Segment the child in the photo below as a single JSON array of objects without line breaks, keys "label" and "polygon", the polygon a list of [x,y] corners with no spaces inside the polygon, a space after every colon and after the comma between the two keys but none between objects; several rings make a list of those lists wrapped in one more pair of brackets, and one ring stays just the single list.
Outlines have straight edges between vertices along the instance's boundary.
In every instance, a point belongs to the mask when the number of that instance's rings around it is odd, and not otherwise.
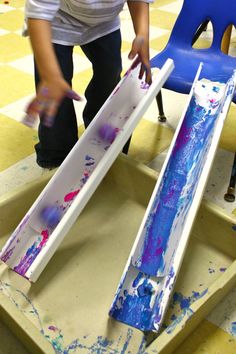
[{"label": "child", "polygon": [[[36,96],[27,108],[27,118],[29,123],[33,123],[39,113],[40,117],[39,132],[39,142],[35,147],[38,165],[44,168],[53,168],[60,165],[78,139],[77,122],[72,98],[79,101],[80,97],[71,88],[73,73],[73,66],[72,55],[74,46],[79,45],[92,64],[93,76],[85,91],[86,103],[83,113],[84,126],[87,127],[119,81],[122,68],[121,57],[121,40],[119,14],[126,0],[53,0],[26,0],[26,6],[25,11],[28,31],[35,59],[35,81],[37,89]],[[132,60],[137,54],[142,64],[140,76],[146,75],[146,82],[151,82],[151,75],[149,59],[149,3],[153,0],[128,0],[127,2],[131,16],[136,37],[134,38],[129,56]],[[122,152],[127,152],[128,146],[127,143]]]}]

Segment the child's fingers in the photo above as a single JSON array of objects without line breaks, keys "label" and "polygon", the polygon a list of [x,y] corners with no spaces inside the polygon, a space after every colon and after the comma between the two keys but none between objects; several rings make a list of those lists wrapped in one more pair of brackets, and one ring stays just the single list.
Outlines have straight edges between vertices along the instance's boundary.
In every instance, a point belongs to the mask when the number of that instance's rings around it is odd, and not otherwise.
[{"label": "child's fingers", "polygon": [[144,68],[144,67],[142,64],[139,72],[139,79],[142,79],[143,76],[145,71]]},{"label": "child's fingers", "polygon": [[[54,123],[56,114],[61,100],[49,100],[48,99],[47,104],[44,110],[44,115],[42,121],[43,124],[48,127],[52,127]],[[65,97],[78,101],[81,101],[82,99],[83,98],[74,91],[70,89],[69,89],[65,95]]]},{"label": "child's fingers", "polygon": [[29,127],[33,128],[38,117],[38,116],[40,109],[41,104],[40,104],[36,98],[27,106],[26,110],[26,114],[22,120],[22,123]]},{"label": "child's fingers", "polygon": [[149,66],[142,64],[140,70],[139,75],[139,79],[141,79],[145,73],[145,81],[147,84],[151,84],[152,80],[151,70]]},{"label": "child's fingers", "polygon": [[27,126],[31,128],[33,128],[35,124],[36,119],[35,116],[29,115],[31,114],[26,114],[22,120],[22,123]]},{"label": "child's fingers", "polygon": [[49,101],[48,103],[47,110],[46,108],[43,116],[42,119],[42,124],[48,127],[52,127],[54,123],[56,114],[58,109],[59,103],[61,102],[53,101]]},{"label": "child's fingers", "polygon": [[147,84],[148,82],[149,86],[152,82],[152,78],[151,69],[150,67],[151,66],[147,67],[145,71],[146,79],[145,80]]},{"label": "child's fingers", "polygon": [[[63,98],[63,96],[59,99],[52,98],[50,94],[50,90],[46,87],[41,87],[38,91],[37,95],[30,103],[26,109],[26,116],[23,118],[22,123],[30,127],[34,127],[35,123],[38,118],[38,116],[42,117],[42,124],[48,127],[52,127],[54,123],[55,116],[57,112],[59,104]],[[71,89],[68,89],[64,95],[66,97],[80,102],[83,98]]]},{"label": "child's fingers", "polygon": [[65,96],[68,98],[78,101],[80,101],[84,99],[78,94],[74,91],[70,89],[69,89],[66,94]]},{"label": "child's fingers", "polygon": [[42,99],[36,97],[28,106],[26,112],[30,114],[39,114],[45,109],[46,101],[43,99]]}]

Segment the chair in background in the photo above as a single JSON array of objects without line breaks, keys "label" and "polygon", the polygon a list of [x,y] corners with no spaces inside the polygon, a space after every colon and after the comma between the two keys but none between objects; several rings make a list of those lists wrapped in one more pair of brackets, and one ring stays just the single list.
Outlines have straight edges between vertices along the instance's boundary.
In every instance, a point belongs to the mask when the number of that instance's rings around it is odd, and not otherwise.
[{"label": "chair in background", "polygon": [[[168,58],[173,59],[175,67],[165,84],[164,88],[187,95],[190,91],[199,65],[203,61],[203,67],[199,78],[205,78],[214,81],[226,82],[232,76],[233,72],[236,68],[236,58],[229,55],[223,51],[222,42],[225,34],[232,26],[236,27],[236,0],[184,0],[182,7],[171,33],[169,40],[165,48],[159,53],[151,59],[151,67],[161,67]],[[212,45],[208,48],[193,48],[193,45],[210,21],[212,25],[213,33]],[[166,118],[164,113],[161,93],[156,97],[159,111],[159,121],[165,122]],[[229,186],[227,194],[231,194],[233,200],[235,186],[233,188]],[[236,93],[233,98],[233,102],[236,103]]]},{"label": "chair in background", "polygon": [[236,177],[236,154],[235,152],[234,159],[230,180],[227,192],[226,194],[225,192],[224,199],[229,202],[234,202],[235,200],[235,195]]},{"label": "chair in background", "polygon": [[[163,65],[167,58],[173,58],[175,66],[173,71],[164,86],[166,88],[173,91],[186,94],[190,92],[191,87],[200,62],[204,63],[200,78],[203,77],[213,81],[220,81],[225,82],[232,74],[234,69],[236,69],[236,58],[230,56],[222,51],[222,41],[224,34],[230,25],[236,26],[236,1],[232,0],[184,0],[182,8],[176,21],[168,42],[164,50],[151,59],[151,67],[159,67]],[[193,48],[193,44],[210,21],[213,27],[213,39],[211,47],[202,49]],[[234,102],[236,102],[236,96],[234,96]]]}]

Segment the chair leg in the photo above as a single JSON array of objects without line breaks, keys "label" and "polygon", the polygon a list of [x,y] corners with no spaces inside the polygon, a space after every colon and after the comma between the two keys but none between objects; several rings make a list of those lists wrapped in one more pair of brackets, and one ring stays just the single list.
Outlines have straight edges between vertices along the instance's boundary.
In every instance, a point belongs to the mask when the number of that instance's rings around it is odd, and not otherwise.
[{"label": "chair leg", "polygon": [[[156,97],[156,100],[158,108],[159,113],[158,120],[161,122],[166,122],[167,119],[166,118],[165,113],[164,115],[163,103],[161,91],[160,90]],[[206,20],[200,25],[195,34],[192,42],[192,46],[194,44],[204,30],[206,30],[209,20]]]},{"label": "chair leg", "polygon": [[234,202],[235,200],[235,194],[236,176],[236,152],[235,155],[232,170],[231,174],[230,181],[227,192],[224,196],[224,199],[229,202]]},{"label": "chair leg", "polygon": [[160,90],[156,97],[156,100],[158,108],[159,113],[158,120],[161,122],[166,122],[166,117],[164,113],[163,104],[161,91]]},{"label": "chair leg", "polygon": [[207,20],[203,22],[198,28],[194,36],[192,41],[192,45],[197,41],[201,34],[201,33],[207,29],[207,26],[209,22],[209,20]]}]

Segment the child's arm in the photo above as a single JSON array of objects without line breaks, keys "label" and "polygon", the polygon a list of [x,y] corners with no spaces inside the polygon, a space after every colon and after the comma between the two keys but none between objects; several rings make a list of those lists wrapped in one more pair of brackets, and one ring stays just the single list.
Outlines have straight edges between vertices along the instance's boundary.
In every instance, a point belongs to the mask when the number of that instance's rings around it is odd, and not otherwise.
[{"label": "child's arm", "polygon": [[132,44],[131,50],[129,54],[129,58],[132,59],[138,54],[141,61],[143,65],[140,74],[140,78],[145,71],[146,78],[146,82],[151,83],[151,74],[149,58],[149,2],[129,0],[127,2],[131,16],[133,24],[134,29],[136,36]]},{"label": "child's arm", "polygon": [[59,67],[51,41],[51,25],[50,21],[39,19],[29,18],[27,24],[28,22],[28,29],[30,40],[34,55],[38,68],[40,74],[41,80],[50,81],[54,78],[55,79],[62,77],[61,71]]},{"label": "child's arm", "polygon": [[37,95],[29,105],[27,109],[27,113],[28,115],[25,120],[25,123],[32,126],[39,113],[44,115],[44,124],[50,126],[53,124],[53,119],[61,101],[65,96],[69,96],[74,99],[79,99],[79,96],[74,93],[68,83],[64,79],[59,66],[53,47],[51,40],[51,25],[50,21],[42,19],[28,18],[27,24],[32,48],[40,75],[40,83],[37,89]]}]

